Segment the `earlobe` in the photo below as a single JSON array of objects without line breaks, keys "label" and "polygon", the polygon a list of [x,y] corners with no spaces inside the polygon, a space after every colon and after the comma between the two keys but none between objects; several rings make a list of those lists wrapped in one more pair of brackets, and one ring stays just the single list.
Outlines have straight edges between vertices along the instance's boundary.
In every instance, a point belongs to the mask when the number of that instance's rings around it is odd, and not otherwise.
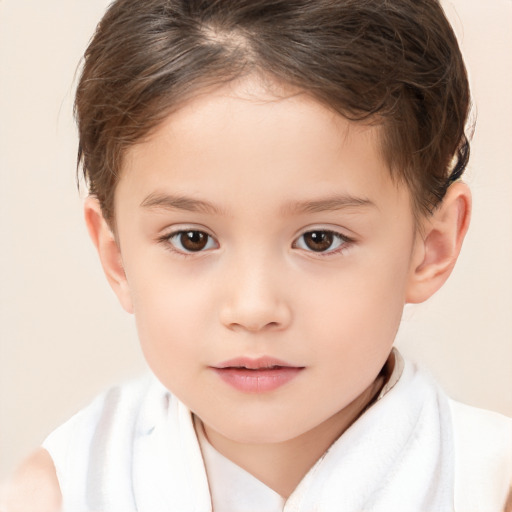
[{"label": "earlobe", "polygon": [[122,261],[120,249],[113,233],[103,216],[99,202],[95,197],[91,196],[86,198],[84,206],[84,214],[86,223],[90,237],[97,250],[105,274],[110,285],[117,296],[123,308],[129,313],[133,313],[133,308],[128,284]]},{"label": "earlobe", "polygon": [[458,258],[469,224],[471,211],[471,194],[467,185],[461,182],[456,182],[450,186],[442,202],[429,218],[425,220],[422,231],[418,236],[412,258],[411,272],[406,299],[407,303],[419,303],[425,301],[441,287],[450,275]]}]

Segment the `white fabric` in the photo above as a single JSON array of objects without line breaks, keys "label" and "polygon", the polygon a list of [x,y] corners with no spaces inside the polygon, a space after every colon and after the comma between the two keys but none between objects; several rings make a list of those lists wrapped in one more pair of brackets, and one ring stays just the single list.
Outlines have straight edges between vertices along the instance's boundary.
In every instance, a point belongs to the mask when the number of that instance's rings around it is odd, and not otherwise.
[{"label": "white fabric", "polygon": [[[432,381],[410,363],[406,362],[402,376],[392,389],[368,410],[332,446],[309,472],[286,502],[283,512],[501,512],[512,475],[512,421],[499,415],[461,405],[449,400]],[[50,453],[55,463],[64,499],[65,512],[208,512],[212,510],[208,481],[190,411],[156,381],[146,381],[113,389],[54,432],[43,445]],[[226,483],[226,492],[230,492],[230,484]]]},{"label": "white fabric", "polygon": [[494,412],[481,410],[466,406],[457,402],[450,400],[454,431],[458,433],[455,439],[455,467],[457,467],[455,485],[455,498],[459,511],[466,512],[503,511],[505,501],[504,496],[509,488],[512,492],[512,421]]},{"label": "white fabric", "polygon": [[[212,501],[214,510],[224,512],[282,512],[285,504],[285,499],[252,475],[219,453],[206,439],[201,423],[196,421],[196,430],[206,468]],[[226,484],[228,484],[229,492],[226,492]]]}]

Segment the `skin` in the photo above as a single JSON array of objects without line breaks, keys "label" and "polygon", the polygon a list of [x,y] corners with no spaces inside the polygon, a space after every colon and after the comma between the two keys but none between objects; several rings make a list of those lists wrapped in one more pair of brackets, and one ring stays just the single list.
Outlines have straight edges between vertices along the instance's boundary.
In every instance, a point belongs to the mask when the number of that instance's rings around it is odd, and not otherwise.
[{"label": "skin", "polygon": [[48,451],[40,449],[29,457],[15,472],[9,481],[0,486],[0,511],[5,512],[58,512],[61,504],[61,495],[54,465]]},{"label": "skin", "polygon": [[[108,226],[94,197],[85,202],[86,221],[108,279],[124,308],[135,316],[142,349],[154,374],[202,420],[207,437],[216,449],[286,498],[329,446],[354,421],[383,385],[377,377],[389,355],[406,302],[423,302],[443,284],[454,266],[469,222],[470,192],[462,182],[451,186],[442,204],[430,218],[416,222],[408,189],[392,180],[379,150],[379,127],[352,123],[319,104],[305,93],[275,86],[271,92],[253,77],[196,97],[172,114],[144,141],[128,149],[115,195],[115,226]],[[245,393],[226,384],[213,369],[224,361],[239,357],[271,356],[301,369],[294,379],[275,390],[261,393]],[[202,251],[188,252],[180,242],[183,230],[203,233],[207,242]],[[306,245],[305,233],[334,233],[331,246],[319,252]]]},{"label": "skin", "polygon": [[512,482],[511,484],[506,503],[504,508],[504,512],[512,512]]}]

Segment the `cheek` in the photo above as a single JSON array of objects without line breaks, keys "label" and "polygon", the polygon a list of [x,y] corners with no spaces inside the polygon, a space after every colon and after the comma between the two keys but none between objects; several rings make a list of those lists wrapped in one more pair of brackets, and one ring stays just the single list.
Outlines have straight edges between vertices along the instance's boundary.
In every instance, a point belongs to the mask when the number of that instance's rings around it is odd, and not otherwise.
[{"label": "cheek", "polygon": [[404,303],[407,277],[407,262],[402,258],[385,258],[362,260],[325,281],[319,286],[312,283],[307,287],[309,298],[305,303],[305,311],[302,316],[306,319],[310,318],[315,321],[309,326],[309,335],[325,340],[332,345],[327,350],[349,353],[355,356],[359,353],[366,354],[382,350],[386,351],[392,343],[401,320]]},{"label": "cheek", "polygon": [[212,302],[191,283],[187,280],[157,270],[157,264],[151,268],[134,276],[130,284],[135,319],[142,349],[148,362],[157,374],[155,366],[166,366],[171,362],[176,362],[192,356],[199,348],[205,334],[207,319],[211,314],[208,310],[208,304]]},{"label": "cheek", "polygon": [[317,320],[308,326],[308,339],[316,340],[311,347],[311,354],[315,362],[314,366],[321,370],[317,395],[322,397],[322,388],[327,387],[340,390],[339,397],[346,397],[345,406],[373,381],[387,359],[395,338],[401,320],[403,305],[402,301],[391,293],[388,297],[384,291],[388,283],[374,280],[371,286],[348,286],[332,295],[332,300],[317,308],[311,317]]}]

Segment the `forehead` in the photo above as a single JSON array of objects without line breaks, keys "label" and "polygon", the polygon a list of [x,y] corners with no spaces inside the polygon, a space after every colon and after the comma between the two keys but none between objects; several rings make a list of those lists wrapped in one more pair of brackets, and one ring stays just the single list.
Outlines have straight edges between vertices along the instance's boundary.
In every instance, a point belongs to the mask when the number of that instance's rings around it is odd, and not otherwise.
[{"label": "forehead", "polygon": [[163,123],[143,142],[133,146],[127,151],[115,200],[125,200],[134,194],[140,202],[152,194],[168,193],[192,196],[206,194],[229,205],[232,194],[245,197],[247,207],[263,207],[277,201],[282,203],[291,200],[305,200],[342,194],[363,200],[382,201],[384,193],[393,196],[405,192],[392,181],[380,149],[380,126],[352,122],[329,109],[302,91],[253,79],[246,79],[196,96],[167,117]]}]

